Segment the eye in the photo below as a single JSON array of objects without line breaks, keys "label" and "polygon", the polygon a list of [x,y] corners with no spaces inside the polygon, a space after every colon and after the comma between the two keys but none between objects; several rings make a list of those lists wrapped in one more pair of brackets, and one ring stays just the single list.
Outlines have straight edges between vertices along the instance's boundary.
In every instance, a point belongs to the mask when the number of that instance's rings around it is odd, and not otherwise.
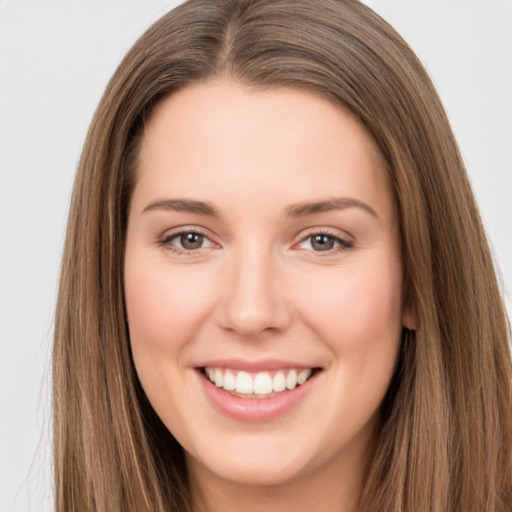
[{"label": "eye", "polygon": [[348,249],[353,246],[353,243],[328,233],[314,233],[309,235],[300,242],[297,247],[303,249],[311,250],[315,252],[325,252]]},{"label": "eye", "polygon": [[204,248],[211,247],[214,245],[212,241],[203,234],[199,232],[190,230],[171,234],[165,237],[161,240],[160,244],[176,252],[190,252],[197,251]]}]

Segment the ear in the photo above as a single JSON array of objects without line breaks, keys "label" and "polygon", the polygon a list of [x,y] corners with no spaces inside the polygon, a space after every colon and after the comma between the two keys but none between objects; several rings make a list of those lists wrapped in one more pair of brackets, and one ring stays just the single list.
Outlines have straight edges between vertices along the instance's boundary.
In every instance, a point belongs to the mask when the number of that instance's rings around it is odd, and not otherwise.
[{"label": "ear", "polygon": [[417,326],[417,324],[416,319],[411,306],[410,303],[408,303],[404,305],[402,313],[402,325],[406,328],[410,330],[416,330]]}]

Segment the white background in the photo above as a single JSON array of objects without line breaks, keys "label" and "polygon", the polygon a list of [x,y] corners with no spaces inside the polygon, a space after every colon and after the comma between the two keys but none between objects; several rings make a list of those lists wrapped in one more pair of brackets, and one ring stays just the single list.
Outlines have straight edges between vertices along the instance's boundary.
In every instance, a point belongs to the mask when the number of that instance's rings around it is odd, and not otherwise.
[{"label": "white background", "polygon": [[[0,390],[0,512],[47,511],[52,509],[49,374],[53,313],[61,249],[73,175],[90,118],[110,75],[138,35],[152,22],[178,2],[159,0],[0,0]],[[424,62],[440,92],[461,147],[503,278],[508,309],[511,313],[512,265],[512,0],[367,0],[368,4],[398,29]]]}]

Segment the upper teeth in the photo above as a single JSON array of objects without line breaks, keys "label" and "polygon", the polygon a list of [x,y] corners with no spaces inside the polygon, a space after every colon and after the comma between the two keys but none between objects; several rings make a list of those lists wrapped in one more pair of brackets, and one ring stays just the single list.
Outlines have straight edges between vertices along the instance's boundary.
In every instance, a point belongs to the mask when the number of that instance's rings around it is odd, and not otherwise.
[{"label": "upper teeth", "polygon": [[217,386],[229,391],[235,391],[240,394],[249,395],[253,394],[258,395],[266,395],[283,391],[287,389],[291,390],[305,382],[312,375],[312,369],[296,370],[297,369],[284,370],[280,370],[273,372],[273,376],[268,372],[249,373],[244,371],[240,371],[218,368],[206,367],[205,371],[210,381]]}]

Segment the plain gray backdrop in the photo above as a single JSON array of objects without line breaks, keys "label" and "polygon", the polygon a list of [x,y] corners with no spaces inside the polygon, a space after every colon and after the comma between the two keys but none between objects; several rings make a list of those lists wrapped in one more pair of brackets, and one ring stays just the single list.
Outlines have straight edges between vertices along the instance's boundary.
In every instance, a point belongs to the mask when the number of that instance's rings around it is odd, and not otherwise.
[{"label": "plain gray backdrop", "polygon": [[[0,512],[48,511],[52,509],[51,482],[50,357],[54,303],[69,198],[74,173],[89,121],[106,83],[125,52],[149,24],[179,2],[159,0],[1,0],[0,5],[0,410]],[[502,276],[509,314],[512,310],[512,0],[366,0],[369,4],[395,27],[413,47],[430,72],[442,98],[463,153]]]}]

